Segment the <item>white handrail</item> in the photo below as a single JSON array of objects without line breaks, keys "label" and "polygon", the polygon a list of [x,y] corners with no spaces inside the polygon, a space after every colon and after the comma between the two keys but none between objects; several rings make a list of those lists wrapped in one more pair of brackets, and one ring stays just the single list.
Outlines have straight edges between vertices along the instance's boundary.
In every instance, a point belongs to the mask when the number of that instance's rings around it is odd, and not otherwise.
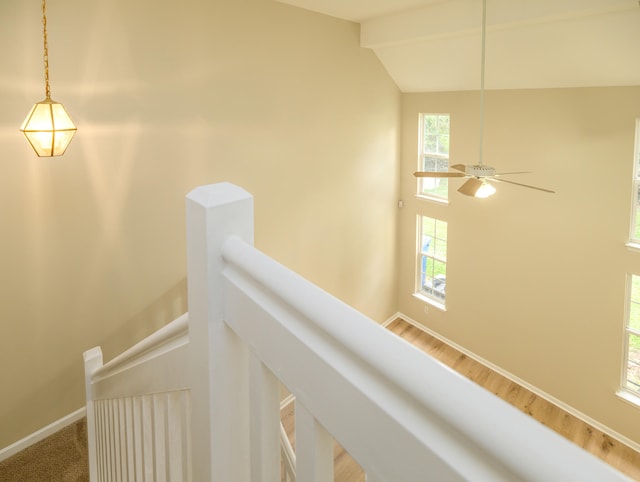
[{"label": "white handrail", "polygon": [[[461,434],[465,440],[471,439],[480,455],[476,455],[476,463],[482,464],[485,459],[494,460],[488,464],[500,464],[523,480],[551,481],[555,480],[583,482],[587,481],[626,480],[621,474],[492,394],[395,337],[360,313],[268,257],[237,237],[231,237],[223,244],[222,252],[230,270],[237,269],[280,299],[283,305],[294,309],[316,330],[324,333],[344,348],[345,357],[358,357],[377,376],[381,376],[447,424],[450,432]],[[287,329],[287,317],[277,320]],[[259,350],[258,340],[254,340],[255,349]],[[440,441],[432,440],[434,445]]]},{"label": "white handrail", "polygon": [[92,376],[92,381],[97,382],[104,378],[112,375],[144,361],[146,355],[152,351],[157,352],[163,345],[168,346],[174,341],[180,338],[188,335],[188,312],[184,314],[172,321],[111,360],[96,370]]}]

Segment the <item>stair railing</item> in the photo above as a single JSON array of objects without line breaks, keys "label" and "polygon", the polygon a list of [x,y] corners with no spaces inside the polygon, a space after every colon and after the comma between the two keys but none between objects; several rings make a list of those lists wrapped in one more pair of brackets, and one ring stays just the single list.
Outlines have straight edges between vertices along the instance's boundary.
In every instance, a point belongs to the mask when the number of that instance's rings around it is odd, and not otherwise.
[{"label": "stair railing", "polygon": [[[112,365],[110,377],[101,380],[108,368],[96,369],[101,363],[100,352],[87,351],[87,393],[90,436],[93,440],[92,481],[144,480],[238,482],[279,482],[283,476],[303,482],[333,482],[333,447],[335,439],[364,469],[368,482],[477,481],[622,481],[626,477],[498,398],[418,350],[253,247],[253,198],[241,188],[225,183],[195,189],[187,197],[187,245],[189,313],[181,323],[188,323],[188,343],[174,326],[159,353],[139,350],[133,360]],[[281,383],[295,398],[295,454],[281,447],[280,401]],[[128,385],[127,371],[161,381]],[[145,421],[155,425],[155,431],[144,431]],[[282,460],[293,469],[282,475]],[[156,365],[154,376],[148,376],[150,363]],[[172,411],[179,413],[178,421],[173,423]],[[131,448],[144,456],[128,455]],[[172,462],[174,451],[182,461]]]},{"label": "stair railing", "polygon": [[279,480],[279,382],[295,396],[296,477],[303,482],[332,482],[334,438],[364,468],[369,482],[483,480],[593,481],[626,480],[618,472],[500,399],[396,337],[376,323],[254,248],[253,243],[253,201],[250,195],[236,186],[224,184],[196,189],[188,197],[187,215],[190,324],[201,329],[198,339],[209,340],[209,403],[202,406],[211,425],[199,435],[208,449],[194,466],[211,462],[198,480],[257,482]]}]

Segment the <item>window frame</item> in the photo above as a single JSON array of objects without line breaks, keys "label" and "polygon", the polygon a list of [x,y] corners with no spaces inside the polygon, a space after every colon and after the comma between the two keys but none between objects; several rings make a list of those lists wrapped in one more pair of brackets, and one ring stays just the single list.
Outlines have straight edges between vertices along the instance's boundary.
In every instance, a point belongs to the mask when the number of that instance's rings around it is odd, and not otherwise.
[{"label": "window frame", "polygon": [[633,298],[633,290],[634,278],[637,278],[637,283],[640,283],[640,274],[629,273],[627,277],[625,303],[625,308],[623,354],[623,359],[620,388],[618,395],[635,405],[640,405],[640,383],[637,383],[636,389],[630,387],[629,375],[629,368],[631,345],[631,336],[635,336],[640,337],[640,329],[631,327],[632,305],[636,304],[640,310],[640,295],[637,300]]},{"label": "window frame", "polygon": [[636,123],[634,149],[632,186],[631,209],[628,246],[640,250],[640,232],[636,237],[636,227],[638,224],[638,216],[640,216],[640,118],[636,118]]},{"label": "window frame", "polygon": [[[616,394],[625,401],[637,407],[640,407],[640,377],[634,382],[630,381],[629,372],[631,357],[631,343],[632,337],[640,337],[640,327],[631,327],[634,318],[633,313],[640,311],[640,293],[637,299],[634,298],[634,279],[640,284],[640,273],[627,273],[625,293],[625,305],[623,329],[623,351],[620,381],[620,387]],[[640,214],[640,117],[636,118],[634,145],[631,202],[631,211],[627,247],[634,253],[640,252],[640,223],[638,218]],[[640,365],[640,360],[632,362]]]},{"label": "window frame", "polygon": [[[423,274],[427,275],[423,270],[423,257],[428,258],[435,262],[444,264],[445,288],[446,286],[446,274],[448,247],[448,222],[438,218],[421,214],[417,214],[416,219],[416,272],[415,279],[414,296],[432,305],[445,311],[446,296],[446,292],[443,291],[441,295],[434,293],[434,289],[430,292],[424,289]],[[424,251],[424,233],[423,228],[424,224],[423,220],[425,217],[434,221],[434,232],[430,239],[436,239],[432,254],[428,248]],[[436,255],[437,248],[435,246],[439,241],[444,243],[444,250],[445,254],[444,258]],[[439,223],[444,224],[445,230],[445,234],[444,238],[438,235],[437,227]]]},{"label": "window frame", "polygon": [[[419,171],[425,170],[424,164],[426,156],[438,160],[446,160],[447,167],[447,171],[450,163],[451,127],[451,115],[448,113],[435,113],[421,112],[419,115],[419,121],[418,158],[417,162]],[[425,139],[428,134],[425,130],[426,126],[425,120],[427,116],[440,117],[448,117],[448,127],[446,135],[448,139],[447,153],[437,152],[426,152]],[[449,199],[449,182],[448,178],[432,178],[434,183],[445,183],[446,187],[446,194],[437,194],[433,192],[425,192],[423,185],[428,178],[418,178],[416,184],[416,196],[421,199],[444,203],[448,203]],[[443,135],[437,132],[430,134],[438,136]],[[443,172],[437,170],[433,172]]]}]

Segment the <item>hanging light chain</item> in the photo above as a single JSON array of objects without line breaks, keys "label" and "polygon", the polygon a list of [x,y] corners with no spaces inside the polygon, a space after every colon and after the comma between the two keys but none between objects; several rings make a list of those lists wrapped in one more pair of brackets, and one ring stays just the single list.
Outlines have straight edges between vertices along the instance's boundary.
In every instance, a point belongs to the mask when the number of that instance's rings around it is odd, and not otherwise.
[{"label": "hanging light chain", "polygon": [[47,29],[46,6],[46,0],[42,0],[42,13],[43,35],[43,50],[44,72],[45,79],[46,99],[50,99],[51,97],[49,77],[49,69],[48,46]]},{"label": "hanging light chain", "polygon": [[51,96],[49,78],[49,58],[47,33],[46,0],[42,0],[43,50],[43,56],[46,98],[34,105],[20,128],[36,154],[40,157],[46,157],[59,156],[63,154],[74,136],[77,130],[75,125],[62,105],[52,100]]}]

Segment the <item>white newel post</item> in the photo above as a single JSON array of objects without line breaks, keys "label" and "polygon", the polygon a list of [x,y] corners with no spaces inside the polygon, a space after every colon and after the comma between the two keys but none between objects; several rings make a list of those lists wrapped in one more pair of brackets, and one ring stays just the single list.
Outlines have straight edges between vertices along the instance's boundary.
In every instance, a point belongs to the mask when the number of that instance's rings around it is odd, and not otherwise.
[{"label": "white newel post", "polygon": [[94,372],[99,368],[103,366],[103,355],[100,347],[95,347],[83,353],[85,372],[86,407],[87,429],[88,450],[89,458],[89,477],[90,482],[98,482],[97,467],[96,422],[92,390],[91,378]]},{"label": "white newel post", "polygon": [[247,350],[223,320],[222,271],[224,264],[221,252],[223,242],[231,236],[238,236],[248,243],[253,245],[253,197],[242,189],[229,183],[221,183],[197,188],[187,195],[187,251],[190,360],[189,364],[192,408],[191,419],[193,476],[195,481],[230,482],[250,482],[249,440],[248,363]]}]

